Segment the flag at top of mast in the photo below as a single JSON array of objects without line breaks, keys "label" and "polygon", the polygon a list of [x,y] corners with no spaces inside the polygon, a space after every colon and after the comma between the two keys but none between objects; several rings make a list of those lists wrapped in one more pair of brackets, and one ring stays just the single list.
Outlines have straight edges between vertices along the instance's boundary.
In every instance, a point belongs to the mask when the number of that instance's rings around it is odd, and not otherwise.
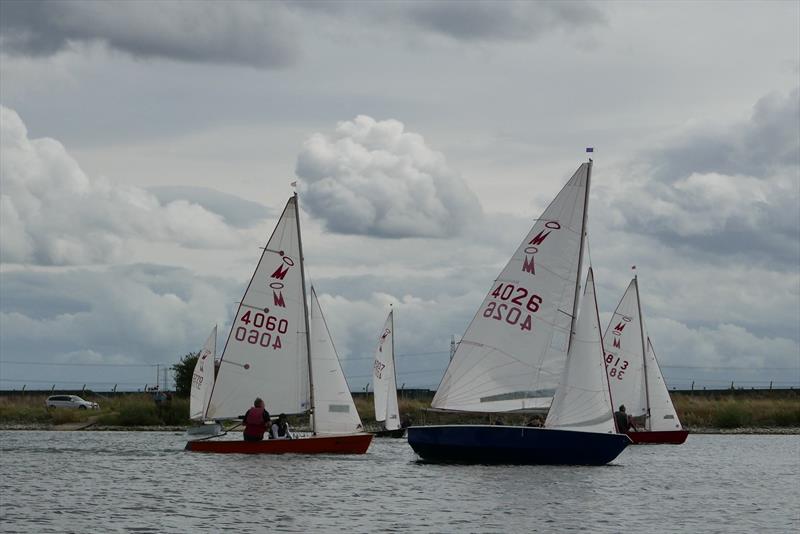
[{"label": "flag at top of mast", "polygon": [[593,153],[594,151],[594,147],[587,147],[586,149],[586,153]]}]

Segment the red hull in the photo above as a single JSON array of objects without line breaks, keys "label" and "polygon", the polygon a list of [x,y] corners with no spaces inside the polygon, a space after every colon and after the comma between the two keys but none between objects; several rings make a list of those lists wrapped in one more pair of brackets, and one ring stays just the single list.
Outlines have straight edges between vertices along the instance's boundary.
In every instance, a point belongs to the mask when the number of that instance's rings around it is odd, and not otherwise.
[{"label": "red hull", "polygon": [[287,440],[266,440],[258,442],[235,441],[231,440],[208,440],[188,441],[185,450],[196,452],[240,454],[364,454],[368,448],[373,436],[369,434],[355,434],[350,435],[316,436]]},{"label": "red hull", "polygon": [[689,432],[685,430],[677,430],[675,431],[643,431],[639,432],[635,431],[629,432],[627,434],[633,442],[633,444],[683,444],[687,438]]}]

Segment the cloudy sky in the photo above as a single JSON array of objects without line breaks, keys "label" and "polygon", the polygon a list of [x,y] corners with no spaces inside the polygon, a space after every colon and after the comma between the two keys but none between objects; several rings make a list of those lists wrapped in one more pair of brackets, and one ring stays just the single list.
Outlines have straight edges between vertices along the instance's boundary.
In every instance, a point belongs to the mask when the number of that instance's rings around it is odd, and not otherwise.
[{"label": "cloudy sky", "polygon": [[300,192],[307,270],[317,289],[352,389],[363,389],[369,379],[373,349],[390,303],[396,308],[398,382],[409,387],[436,387],[446,366],[451,335],[461,335],[494,279],[532,223],[593,147],[595,162],[589,212],[589,238],[602,320],[607,321],[637,265],[646,321],[668,383],[671,387],[745,385],[800,385],[800,5],[796,2],[225,2],[4,2],[0,3],[0,388],[80,387],[137,389],[155,381],[155,364],[170,364],[200,347],[216,322],[223,344],[233,311],[295,180]]}]

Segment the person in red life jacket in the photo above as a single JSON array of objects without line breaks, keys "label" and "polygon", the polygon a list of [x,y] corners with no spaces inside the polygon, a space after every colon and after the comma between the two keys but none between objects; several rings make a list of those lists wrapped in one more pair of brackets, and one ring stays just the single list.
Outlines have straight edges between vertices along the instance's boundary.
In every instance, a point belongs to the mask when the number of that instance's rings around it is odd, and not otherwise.
[{"label": "person in red life jacket", "polygon": [[244,441],[263,441],[265,433],[271,425],[270,415],[266,410],[264,406],[264,401],[260,398],[256,398],[253,406],[248,410],[244,416],[244,422],[245,428],[243,432]]}]

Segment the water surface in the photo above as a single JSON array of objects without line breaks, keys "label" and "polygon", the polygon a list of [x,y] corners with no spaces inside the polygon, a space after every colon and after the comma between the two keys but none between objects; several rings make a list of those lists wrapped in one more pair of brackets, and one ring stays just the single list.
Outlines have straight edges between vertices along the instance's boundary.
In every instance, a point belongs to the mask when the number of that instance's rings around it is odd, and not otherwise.
[{"label": "water surface", "polygon": [[685,446],[630,446],[612,465],[600,467],[430,465],[419,463],[405,440],[376,439],[364,456],[255,456],[184,453],[185,436],[177,432],[76,432],[0,431],[0,532],[53,533],[78,532],[354,532],[622,532],[797,532],[800,528],[800,436],[690,435]]}]

